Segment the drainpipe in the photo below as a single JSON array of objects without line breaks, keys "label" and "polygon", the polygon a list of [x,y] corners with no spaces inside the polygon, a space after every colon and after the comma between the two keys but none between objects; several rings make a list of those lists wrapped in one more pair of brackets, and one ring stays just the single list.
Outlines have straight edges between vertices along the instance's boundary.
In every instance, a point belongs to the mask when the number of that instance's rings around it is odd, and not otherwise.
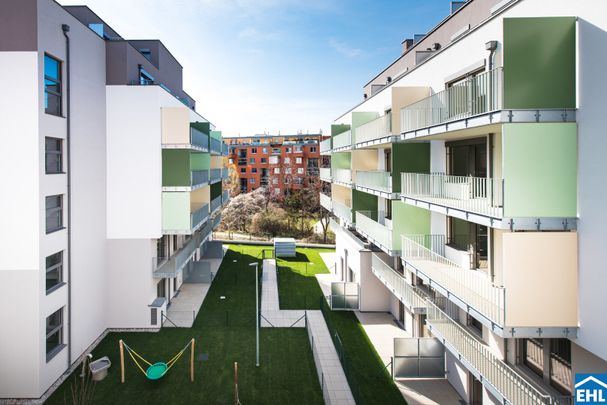
[{"label": "drainpipe", "polygon": [[72,360],[71,352],[72,348],[71,342],[72,334],[71,309],[71,302],[72,292],[71,287],[72,283],[71,274],[72,263],[71,244],[71,158],[71,143],[70,139],[71,131],[71,114],[70,91],[71,87],[70,82],[70,39],[67,34],[70,30],[70,26],[63,23],[61,27],[65,38],[66,52],[66,83],[67,87],[66,96],[66,122],[67,126],[66,139],[67,146],[66,155],[67,187],[67,234],[67,250],[68,280],[67,287],[68,291],[67,338],[68,354],[67,358],[68,368],[71,366]]}]

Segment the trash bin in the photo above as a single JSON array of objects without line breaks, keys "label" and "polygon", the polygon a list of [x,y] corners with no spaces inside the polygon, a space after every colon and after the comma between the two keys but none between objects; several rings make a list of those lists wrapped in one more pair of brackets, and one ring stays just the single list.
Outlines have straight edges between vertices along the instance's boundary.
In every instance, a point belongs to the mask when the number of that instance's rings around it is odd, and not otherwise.
[{"label": "trash bin", "polygon": [[89,364],[89,368],[92,374],[93,381],[101,381],[107,376],[108,370],[111,366],[111,362],[107,356],[98,359],[94,361]]}]

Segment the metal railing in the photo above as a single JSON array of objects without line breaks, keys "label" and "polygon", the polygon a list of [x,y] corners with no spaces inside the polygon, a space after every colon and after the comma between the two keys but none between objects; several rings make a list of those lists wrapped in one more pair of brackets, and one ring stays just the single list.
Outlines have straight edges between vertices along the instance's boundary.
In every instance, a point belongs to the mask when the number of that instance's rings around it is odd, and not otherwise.
[{"label": "metal railing", "polygon": [[501,109],[503,96],[502,85],[502,68],[500,67],[473,77],[401,109],[401,132],[411,131],[477,115]]},{"label": "metal railing", "polygon": [[356,211],[356,216],[355,221],[357,230],[363,234],[367,235],[383,247],[389,250],[393,249],[392,229],[388,227],[385,221],[384,212],[360,211]]},{"label": "metal railing", "polygon": [[569,403],[569,398],[552,397],[540,392],[523,377],[492,352],[490,348],[478,340],[432,302],[427,301],[427,316],[426,321],[434,335],[445,340],[445,344],[457,353],[474,369],[511,404],[524,405],[535,405],[562,404]]},{"label": "metal railing", "polygon": [[216,211],[220,206],[221,208],[222,196],[220,195],[216,197],[211,201],[211,213]]},{"label": "metal railing", "polygon": [[333,199],[332,202],[332,208],[333,212],[336,216],[345,220],[350,223],[352,223],[352,211],[350,207],[350,201],[343,202]]},{"label": "metal railing", "polygon": [[320,179],[326,181],[330,182],[331,180],[331,168],[320,168],[319,172],[320,176]]},{"label": "metal railing", "polygon": [[402,235],[401,240],[402,256],[403,260],[425,275],[431,280],[431,284],[437,284],[478,312],[488,319],[500,325],[504,325],[505,315],[505,288],[494,285],[488,277],[480,271],[465,269],[445,257],[445,247],[446,237],[442,235]]},{"label": "metal railing", "polygon": [[223,205],[227,204],[230,198],[230,191],[228,190],[224,190],[222,194],[222,205]]},{"label": "metal railing", "polygon": [[209,206],[208,204],[204,204],[204,205],[192,213],[190,214],[191,220],[191,229],[195,229],[196,228],[208,217],[209,213]]},{"label": "metal railing", "polygon": [[332,138],[333,149],[344,147],[350,147],[352,143],[351,140],[351,131],[349,130],[344,132],[333,137]]},{"label": "metal railing", "polygon": [[379,117],[356,128],[355,131],[355,143],[359,143],[373,140],[387,136],[391,134],[391,114],[386,114]]},{"label": "metal railing", "polygon": [[326,153],[331,151],[331,138],[328,138],[320,143],[320,153]]},{"label": "metal railing", "polygon": [[175,277],[178,272],[183,269],[190,259],[195,250],[200,247],[206,236],[205,230],[209,228],[207,223],[200,231],[194,233],[190,239],[174,254],[162,264],[158,266],[156,258],[152,264],[152,269],[154,273],[155,277]]},{"label": "metal railing", "polygon": [[210,149],[211,153],[222,154],[222,142],[219,140],[212,137],[210,137]]},{"label": "metal railing", "polygon": [[411,308],[426,308],[426,303],[424,298],[417,287],[415,287],[408,283],[403,275],[399,273],[387,264],[376,254],[372,254],[372,260],[371,269],[375,276],[384,282],[394,295]]},{"label": "metal railing", "polygon": [[356,185],[374,190],[390,193],[392,193],[392,179],[391,172],[381,171],[356,171]]},{"label": "metal railing", "polygon": [[330,196],[322,193],[322,191],[319,195],[320,205],[329,211],[333,210],[332,209],[332,201]]},{"label": "metal railing", "polygon": [[[218,227],[221,222],[222,218],[221,214],[219,214],[213,218],[212,230],[214,230]],[[211,231],[210,229],[209,232]]]},{"label": "metal railing", "polygon": [[194,187],[202,185],[208,183],[209,179],[209,174],[208,170],[193,170],[195,171],[191,171],[191,186]]},{"label": "metal railing", "polygon": [[229,154],[229,147],[226,143],[222,143],[222,155],[224,156],[228,156]]},{"label": "metal railing", "polygon": [[220,168],[211,168],[210,171],[210,181],[214,182],[222,179],[222,169]]},{"label": "metal railing", "polygon": [[501,218],[503,213],[503,179],[497,178],[485,178],[466,176],[456,176],[440,174],[401,173],[401,195],[473,213]]},{"label": "metal railing", "polygon": [[208,151],[209,143],[209,138],[208,134],[204,133],[196,128],[190,126],[190,143],[193,145],[206,151]]},{"label": "metal railing", "polygon": [[349,184],[353,183],[352,182],[352,174],[350,169],[343,169],[333,168],[331,171],[331,177],[333,181],[338,182]]}]

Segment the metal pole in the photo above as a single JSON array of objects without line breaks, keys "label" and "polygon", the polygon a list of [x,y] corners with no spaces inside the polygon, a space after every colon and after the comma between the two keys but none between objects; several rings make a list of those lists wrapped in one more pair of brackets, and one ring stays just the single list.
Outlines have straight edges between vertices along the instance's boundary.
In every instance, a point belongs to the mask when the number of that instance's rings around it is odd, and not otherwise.
[{"label": "metal pole", "polygon": [[256,367],[259,367],[259,305],[258,301],[259,287],[258,267],[258,263],[255,263],[256,275]]}]

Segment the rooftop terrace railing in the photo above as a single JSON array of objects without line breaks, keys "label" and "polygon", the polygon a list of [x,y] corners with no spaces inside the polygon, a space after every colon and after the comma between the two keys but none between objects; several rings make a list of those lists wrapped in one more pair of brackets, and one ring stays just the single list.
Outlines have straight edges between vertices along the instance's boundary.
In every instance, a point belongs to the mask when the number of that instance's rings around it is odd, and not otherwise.
[{"label": "rooftop terrace railing", "polygon": [[190,129],[190,143],[195,146],[208,152],[209,144],[209,138],[208,134],[204,133],[196,128],[192,127]]}]

